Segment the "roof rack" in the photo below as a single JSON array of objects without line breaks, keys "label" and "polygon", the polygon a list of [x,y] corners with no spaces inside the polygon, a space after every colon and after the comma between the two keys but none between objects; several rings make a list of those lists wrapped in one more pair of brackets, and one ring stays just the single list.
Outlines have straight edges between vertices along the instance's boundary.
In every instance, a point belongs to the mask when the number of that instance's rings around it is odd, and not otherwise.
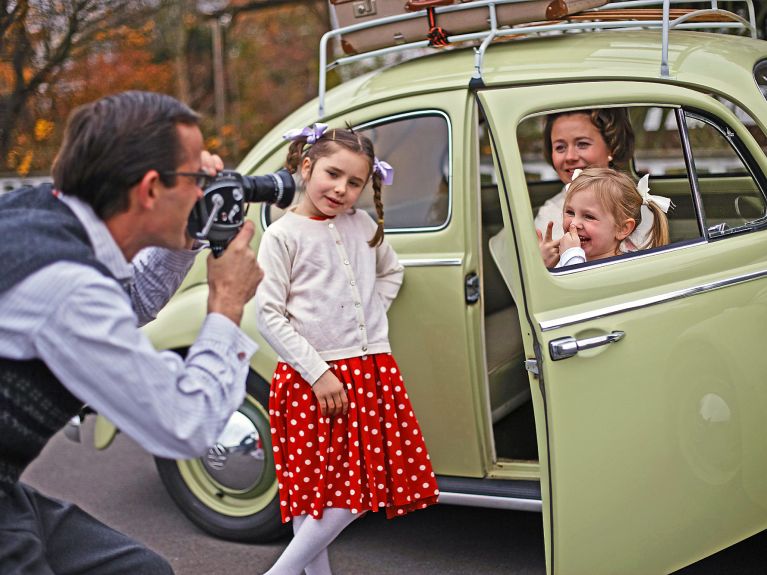
[{"label": "roof rack", "polygon": [[[434,14],[456,12],[483,7],[487,7],[489,28],[481,31],[449,36],[448,43],[480,42],[479,46],[475,48],[474,81],[481,82],[484,55],[491,42],[498,38],[513,36],[529,36],[555,32],[627,29],[662,29],[662,48],[660,74],[662,78],[669,78],[668,55],[668,35],[670,29],[705,29],[710,31],[739,30],[749,32],[753,38],[757,38],[756,18],[753,0],[731,0],[744,3],[748,14],[748,20],[733,12],[718,8],[718,0],[625,0],[608,3],[600,7],[573,14],[562,20],[525,23],[513,26],[499,26],[496,14],[496,6],[519,3],[527,0],[464,0],[459,4],[434,8]],[[400,14],[331,30],[323,35],[320,42],[319,59],[319,117],[324,117],[327,73],[336,67],[363,60],[405,51],[432,47],[427,39],[410,43],[393,45],[363,53],[340,57],[328,63],[327,50],[328,42],[349,33],[404,21],[427,17],[427,9]],[[694,9],[671,9],[670,5],[683,4],[705,4],[710,8]],[[641,10],[646,7],[654,7],[654,10]],[[658,8],[662,5],[660,17]]]}]

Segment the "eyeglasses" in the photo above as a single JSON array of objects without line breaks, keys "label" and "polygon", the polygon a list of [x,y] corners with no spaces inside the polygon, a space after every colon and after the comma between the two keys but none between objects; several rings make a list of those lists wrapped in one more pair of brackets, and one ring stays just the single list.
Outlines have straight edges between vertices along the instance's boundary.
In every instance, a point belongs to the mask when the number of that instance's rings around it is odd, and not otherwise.
[{"label": "eyeglasses", "polygon": [[212,181],[216,177],[202,171],[196,172],[166,171],[161,173],[162,176],[172,177],[175,176],[183,176],[195,178],[195,184],[202,189],[205,189]]}]

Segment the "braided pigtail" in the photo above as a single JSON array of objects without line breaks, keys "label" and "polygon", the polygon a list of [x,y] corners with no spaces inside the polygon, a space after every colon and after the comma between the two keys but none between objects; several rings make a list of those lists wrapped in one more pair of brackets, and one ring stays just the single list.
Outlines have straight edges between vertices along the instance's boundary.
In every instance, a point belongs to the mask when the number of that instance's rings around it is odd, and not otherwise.
[{"label": "braided pigtail", "polygon": [[290,143],[285,164],[286,169],[292,174],[297,173],[301,162],[306,144],[306,140],[295,140]]},{"label": "braided pigtail", "polygon": [[376,211],[378,217],[377,222],[377,229],[372,239],[368,243],[370,247],[377,247],[383,242],[384,236],[384,210],[381,191],[382,191],[382,175],[377,171],[373,171],[371,178],[373,191],[374,193],[373,198]]}]

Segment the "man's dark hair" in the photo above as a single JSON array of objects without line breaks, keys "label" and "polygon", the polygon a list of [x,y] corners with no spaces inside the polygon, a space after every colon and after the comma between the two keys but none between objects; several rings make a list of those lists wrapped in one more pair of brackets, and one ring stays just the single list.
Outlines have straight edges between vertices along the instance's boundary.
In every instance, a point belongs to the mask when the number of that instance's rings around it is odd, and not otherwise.
[{"label": "man's dark hair", "polygon": [[[160,173],[173,171],[185,161],[179,139],[177,124],[198,125],[199,115],[187,106],[171,96],[144,91],[129,91],[103,98],[77,108],[70,114],[62,143],[52,167],[52,174],[55,188],[65,194],[78,197],[90,205],[102,220],[128,209],[128,191],[143,178],[147,171],[154,169]],[[165,186],[175,186],[175,176],[160,176]]]}]

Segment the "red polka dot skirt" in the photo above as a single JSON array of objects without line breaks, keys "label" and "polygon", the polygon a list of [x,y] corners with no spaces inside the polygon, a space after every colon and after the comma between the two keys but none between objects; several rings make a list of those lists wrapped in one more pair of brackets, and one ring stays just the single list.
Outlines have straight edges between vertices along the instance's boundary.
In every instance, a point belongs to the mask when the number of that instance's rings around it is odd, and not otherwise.
[{"label": "red polka dot skirt", "polygon": [[385,509],[389,519],[436,503],[439,492],[422,436],[396,363],[391,354],[375,354],[330,362],[333,372],[345,386],[349,403],[348,414],[330,418],[320,416],[318,404],[310,385],[289,365],[279,362],[272,381],[269,406],[272,440],[283,522],[289,521],[291,517],[306,514],[320,519],[325,507],[347,508],[355,513]]}]

